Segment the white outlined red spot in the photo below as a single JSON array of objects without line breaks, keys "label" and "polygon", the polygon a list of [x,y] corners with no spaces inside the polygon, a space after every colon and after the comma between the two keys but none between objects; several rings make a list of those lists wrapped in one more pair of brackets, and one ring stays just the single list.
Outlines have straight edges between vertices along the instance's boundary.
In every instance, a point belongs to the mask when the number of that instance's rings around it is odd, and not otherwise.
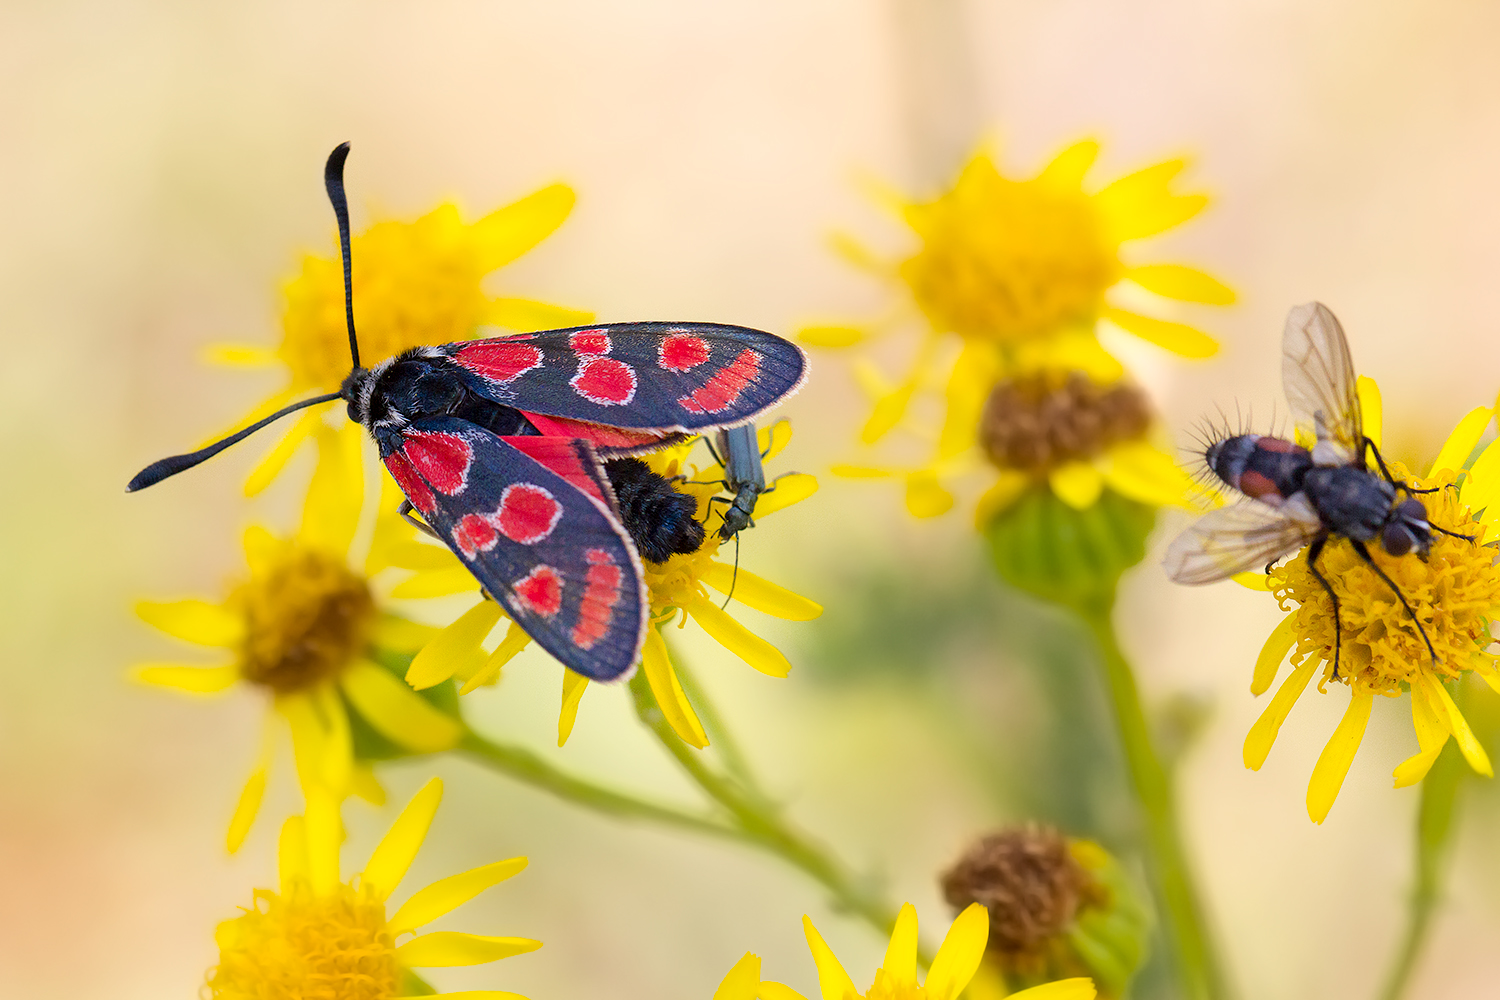
[{"label": "white outlined red spot", "polygon": [[478,553],[492,550],[497,543],[499,535],[490,517],[472,514],[465,514],[456,525],[453,532],[453,542],[467,558],[473,559]]},{"label": "white outlined red spot", "polygon": [[471,445],[460,435],[441,432],[414,431],[407,434],[403,447],[404,454],[424,480],[433,488],[447,495],[454,495],[462,491],[466,485],[473,452]]},{"label": "white outlined red spot", "polygon": [[583,360],[569,384],[580,396],[601,406],[626,405],[633,400],[637,386],[637,376],[632,366],[616,359],[601,357],[590,357]]},{"label": "white outlined red spot", "polygon": [[541,350],[532,345],[507,341],[483,341],[460,348],[455,356],[456,363],[477,375],[492,382],[503,384],[510,382],[527,372],[542,366],[543,358]]},{"label": "white outlined red spot", "polygon": [[488,518],[503,535],[518,543],[532,545],[546,539],[553,531],[562,516],[563,508],[550,491],[538,485],[529,483],[517,483],[506,487],[502,494],[499,508]]},{"label": "white outlined red spot", "polygon": [[603,548],[591,548],[584,554],[589,566],[586,576],[586,586],[579,607],[579,619],[572,632],[573,641],[580,649],[589,650],[608,633],[614,616],[614,608],[620,600],[623,572],[610,553]]},{"label": "white outlined red spot", "polygon": [[513,583],[513,591],[517,602],[525,609],[540,616],[549,618],[554,616],[560,611],[562,604],[563,580],[557,569],[545,564],[539,564],[526,575]]},{"label": "white outlined red spot", "polygon": [[400,452],[394,452],[382,459],[388,470],[412,505],[426,518],[431,518],[436,512],[436,502],[433,494],[406,456]]},{"label": "white outlined red spot", "polygon": [[738,401],[746,388],[758,379],[763,355],[746,347],[735,359],[709,377],[704,385],[690,394],[680,397],[676,402],[690,413],[718,413],[728,409]]},{"label": "white outlined red spot", "polygon": [[671,333],[663,339],[658,350],[658,363],[661,368],[668,371],[685,372],[697,367],[707,361],[712,349],[702,337],[685,333]]},{"label": "white outlined red spot", "polygon": [[595,357],[609,354],[612,348],[612,342],[607,332],[601,328],[574,332],[569,337],[570,348],[580,357]]}]

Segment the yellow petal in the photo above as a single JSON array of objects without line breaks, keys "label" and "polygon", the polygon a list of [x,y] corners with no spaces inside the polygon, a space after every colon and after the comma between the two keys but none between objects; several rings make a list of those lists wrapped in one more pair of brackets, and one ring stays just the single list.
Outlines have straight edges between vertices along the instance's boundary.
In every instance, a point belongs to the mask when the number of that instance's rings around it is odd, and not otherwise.
[{"label": "yellow petal", "polygon": [[1266,710],[1252,726],[1246,737],[1243,749],[1243,759],[1247,769],[1258,770],[1262,766],[1281,727],[1292,707],[1300,696],[1313,674],[1315,665],[1314,658],[1310,656],[1280,686]]},{"label": "yellow petal", "polygon": [[707,599],[700,597],[686,604],[686,609],[696,622],[714,639],[756,669],[771,676],[786,677],[792,666],[775,647],[755,634]]},{"label": "yellow petal", "polygon": [[804,915],[803,919],[804,933],[817,968],[822,1000],[844,1000],[851,995],[858,998],[858,992],[849,976],[808,917]]},{"label": "yellow petal", "polygon": [[1191,508],[1191,498],[1194,488],[1193,480],[1171,456],[1142,440],[1120,442],[1108,449],[1105,482],[1112,490],[1126,497],[1151,506],[1176,506]]},{"label": "yellow petal", "polygon": [[372,642],[378,648],[401,653],[414,653],[419,651],[434,639],[440,630],[432,626],[415,622],[395,615],[382,615],[375,623],[372,634]]},{"label": "yellow petal", "polygon": [[1154,165],[1114,181],[1094,196],[1094,205],[1109,219],[1111,235],[1117,242],[1155,235],[1192,218],[1206,206],[1208,199],[1201,195],[1180,196],[1170,193],[1170,181],[1185,167],[1185,161],[1178,159]]},{"label": "yellow petal", "polygon": [[392,998],[392,1000],[529,1000],[523,995],[506,991],[477,990],[471,991],[444,992],[417,996]]},{"label": "yellow petal", "polygon": [[309,694],[315,707],[316,714],[324,728],[321,766],[324,785],[340,802],[347,794],[353,767],[352,737],[346,708],[334,684],[328,683],[310,689]]},{"label": "yellow petal", "polygon": [[497,682],[503,668],[510,660],[530,643],[530,636],[516,623],[510,621],[505,635],[500,643],[482,664],[478,670],[466,679],[460,690],[460,694],[468,694],[479,687]]},{"label": "yellow petal", "polygon": [[899,473],[889,469],[840,463],[835,463],[829,467],[832,474],[841,478],[858,479],[889,478]]},{"label": "yellow petal", "polygon": [[501,617],[501,610],[495,601],[483,600],[442,631],[413,658],[406,675],[407,683],[419,690],[434,686],[446,680],[466,666],[478,669],[479,662],[485,657],[481,644]]},{"label": "yellow petal", "polygon": [[391,588],[391,596],[400,599],[418,599],[445,596],[461,593],[471,593],[479,589],[479,584],[473,575],[461,565],[443,569],[417,573]]},{"label": "yellow petal", "polygon": [[915,907],[908,902],[903,904],[899,912],[882,964],[891,986],[898,990],[916,990],[916,964],[918,945],[918,922]]},{"label": "yellow petal", "polygon": [[975,527],[982,531],[997,517],[1012,506],[1031,482],[1030,477],[1016,470],[1009,469],[1000,471],[998,479],[980,498],[976,506],[975,515]]},{"label": "yellow petal", "polygon": [[1241,573],[1234,574],[1229,578],[1244,588],[1256,591],[1267,592],[1271,589],[1266,574],[1261,571],[1246,571]]},{"label": "yellow petal", "polygon": [[1178,300],[1217,305],[1230,305],[1237,299],[1234,291],[1211,276],[1197,269],[1181,265],[1160,264],[1131,267],[1126,270],[1125,277],[1153,293]]},{"label": "yellow petal", "polygon": [[461,724],[426,701],[399,679],[380,667],[368,662],[359,662],[347,668],[341,678],[342,689],[361,716],[383,735],[397,744],[419,753],[432,753],[449,749],[456,745],[462,733]]},{"label": "yellow petal", "polygon": [[239,678],[238,668],[232,664],[208,667],[196,665],[181,664],[153,663],[134,666],[131,671],[132,678],[139,682],[169,689],[196,694],[209,694],[220,693],[233,685]]},{"label": "yellow petal", "polygon": [[1072,461],[1051,470],[1047,476],[1052,492],[1074,509],[1083,510],[1093,506],[1098,500],[1104,485],[1104,477],[1096,467],[1086,462]]},{"label": "yellow petal", "polygon": [[709,586],[756,610],[789,621],[808,621],[819,617],[823,610],[821,605],[766,580],[751,572],[714,561],[700,579]]},{"label": "yellow petal", "polygon": [[1332,806],[1363,737],[1371,711],[1374,696],[1368,691],[1353,691],[1348,709],[1315,765],[1307,793],[1307,811],[1313,822],[1319,824],[1323,822]]},{"label": "yellow petal", "polygon": [[1430,770],[1448,740],[1450,732],[1446,717],[1434,703],[1425,685],[1419,682],[1411,685],[1410,694],[1414,728],[1419,741],[1420,751],[1400,764],[1393,772],[1394,787],[1407,787],[1421,781]]},{"label": "yellow petal", "polygon": [[355,532],[359,525],[363,493],[362,430],[358,425],[350,423],[338,431],[320,425],[317,437],[319,457],[305,502],[299,539],[308,545],[339,554],[347,553]]},{"label": "yellow petal", "polygon": [[1430,695],[1434,697],[1441,711],[1446,715],[1450,730],[1461,751],[1473,770],[1488,777],[1493,777],[1493,769],[1485,751],[1476,738],[1467,722],[1442,683],[1423,673],[1421,677]]},{"label": "yellow petal", "polygon": [[656,702],[674,731],[685,742],[700,749],[709,745],[709,741],[673,670],[664,640],[655,628],[648,628],[642,655],[642,666]]},{"label": "yellow petal", "polygon": [[414,893],[388,921],[387,927],[393,936],[425,925],[453,910],[488,888],[515,875],[526,868],[528,860],[522,856],[489,864],[439,880]]},{"label": "yellow petal", "polygon": [[1213,356],[1218,350],[1218,343],[1205,333],[1189,325],[1150,317],[1113,306],[1105,306],[1100,314],[1129,333],[1171,352],[1187,358],[1200,359]]},{"label": "yellow petal", "polygon": [[531,249],[553,232],[564,222],[574,207],[577,198],[571,188],[561,183],[554,183],[495,211],[474,223],[469,232],[474,242],[479,273],[486,273],[513,261]]},{"label": "yellow petal", "polygon": [[823,348],[842,348],[856,345],[864,340],[868,334],[867,330],[861,327],[841,325],[817,325],[801,328],[797,333],[797,338],[808,346]]},{"label": "yellow petal", "polygon": [[257,815],[264,796],[268,775],[268,761],[263,755],[251,773],[237,801],[226,836],[227,853],[235,854],[242,845]]},{"label": "yellow petal", "polygon": [[309,880],[315,893],[323,897],[332,893],[340,883],[339,851],[343,838],[340,810],[340,799],[324,787],[307,790],[304,822]]},{"label": "yellow petal", "polygon": [[756,1000],[760,979],[761,961],[758,955],[747,952],[735,965],[720,983],[711,1000]]},{"label": "yellow petal", "polygon": [[336,698],[329,700],[316,697],[312,692],[280,696],[276,701],[276,709],[287,721],[292,734],[293,753],[299,780],[306,796],[315,787],[332,788],[342,793],[352,762],[346,715]]},{"label": "yellow petal", "polygon": [[281,554],[288,547],[288,543],[279,539],[267,529],[259,525],[251,525],[245,529],[242,538],[242,544],[247,564],[253,576],[261,576],[271,572]]},{"label": "yellow petal", "polygon": [[361,876],[361,884],[381,899],[387,898],[400,882],[421,847],[442,797],[443,785],[439,778],[432,778],[413,796],[374,851]]},{"label": "yellow petal", "polygon": [[909,382],[876,399],[873,411],[861,430],[860,439],[863,444],[874,444],[892,430],[905,414],[916,388],[916,382]]},{"label": "yellow petal", "polygon": [[986,341],[966,340],[950,374],[946,392],[947,407],[938,443],[939,459],[947,459],[960,454],[974,445],[983,409],[999,375],[1000,358],[994,346]]},{"label": "yellow petal", "polygon": [[973,977],[978,968],[987,946],[989,933],[989,912],[982,904],[972,903],[955,919],[937,953],[925,983],[925,991],[930,1000],[954,1000]]},{"label": "yellow petal", "polygon": [[376,807],[384,806],[387,798],[385,789],[376,777],[371,766],[366,762],[357,762],[351,772],[350,787],[353,794]]},{"label": "yellow petal", "polygon": [[1356,388],[1361,410],[1364,434],[1379,448],[1382,443],[1383,406],[1381,394],[1377,383],[1367,376],[1358,376]]},{"label": "yellow petal", "polygon": [[251,498],[263,491],[280,473],[300,446],[323,423],[324,417],[320,407],[302,413],[293,423],[283,436],[266,454],[252,471],[244,484],[244,495]]},{"label": "yellow petal", "polygon": [[1092,980],[1085,978],[1073,978],[1040,985],[1009,995],[1008,1000],[1093,1000],[1098,995]]},{"label": "yellow petal", "polygon": [[487,302],[481,314],[481,322],[518,332],[530,332],[540,330],[564,328],[586,324],[593,320],[594,313],[522,298],[494,298]]},{"label": "yellow petal", "polygon": [[1064,149],[1041,172],[1038,178],[1057,188],[1076,189],[1080,187],[1087,173],[1097,158],[1099,151],[1099,143],[1094,140],[1082,140]]},{"label": "yellow petal", "polygon": [[1489,423],[1494,411],[1488,407],[1476,407],[1463,417],[1449,436],[1427,473],[1428,479],[1436,476],[1440,471],[1447,470],[1457,472],[1461,470],[1469,455],[1473,452]]},{"label": "yellow petal", "polygon": [[1267,638],[1260,652],[1255,666],[1251,688],[1252,695],[1259,696],[1269,689],[1282,663],[1296,642],[1296,619],[1294,615],[1288,615],[1278,625]]},{"label": "yellow petal", "polygon": [[390,545],[387,555],[388,566],[414,570],[449,570],[463,567],[463,563],[446,546],[413,539]]},{"label": "yellow petal", "polygon": [[225,607],[200,600],[190,599],[171,602],[139,601],[135,606],[135,612],[144,621],[169,635],[194,644],[223,648],[236,646],[244,636],[244,623],[242,618]]},{"label": "yellow petal", "polygon": [[564,668],[563,674],[562,701],[558,726],[558,747],[565,745],[575,725],[578,709],[584,692],[588,684],[588,678]]},{"label": "yellow petal", "polygon": [[1496,499],[1500,497],[1500,437],[1485,447],[1473,463],[1460,489],[1460,502],[1475,510],[1487,510],[1486,521],[1491,520],[1495,508],[1500,506]]},{"label": "yellow petal", "polygon": [[543,946],[539,940],[517,937],[491,937],[455,932],[435,932],[415,938],[397,948],[395,954],[396,960],[406,967],[447,967],[483,964],[534,951]]},{"label": "yellow petal", "polygon": [[909,474],[906,478],[905,500],[908,511],[916,518],[929,518],[942,515],[952,508],[954,501],[952,494],[942,486],[935,471],[931,469],[923,469]]},{"label": "yellow petal", "polygon": [[228,343],[209,344],[202,350],[200,356],[207,363],[226,367],[249,368],[273,367],[278,361],[277,352],[265,346]]},{"label": "yellow petal", "polygon": [[309,879],[307,849],[304,822],[302,816],[291,816],[283,823],[278,840],[278,864],[281,895],[289,895],[298,883],[306,883]]},{"label": "yellow petal", "polygon": [[830,250],[847,263],[859,269],[881,276],[890,275],[893,270],[892,264],[870,250],[849,234],[841,232],[833,232],[828,237],[827,243]]},{"label": "yellow petal", "polygon": [[764,981],[760,984],[758,996],[761,1000],[808,1000],[802,994],[780,983]]},{"label": "yellow petal", "polygon": [[752,515],[758,519],[770,515],[808,498],[819,490],[816,478],[810,474],[800,473],[790,473],[777,477],[773,482],[771,488],[759,496]]},{"label": "yellow petal", "polygon": [[777,421],[767,428],[761,428],[757,433],[757,442],[767,461],[774,459],[782,452],[791,441],[793,434],[793,429],[790,421],[784,418]]}]

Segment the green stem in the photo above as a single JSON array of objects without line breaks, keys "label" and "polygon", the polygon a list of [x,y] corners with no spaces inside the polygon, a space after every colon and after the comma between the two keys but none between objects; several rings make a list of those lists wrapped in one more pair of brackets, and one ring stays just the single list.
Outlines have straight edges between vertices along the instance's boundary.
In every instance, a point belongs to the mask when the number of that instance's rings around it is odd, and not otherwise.
[{"label": "green stem", "polygon": [[1382,1000],[1399,1000],[1406,992],[1430,930],[1431,920],[1441,896],[1444,867],[1451,836],[1458,791],[1467,766],[1454,741],[1449,741],[1422,782],[1416,833],[1415,881],[1408,901],[1407,924],[1403,938],[1381,994]]},{"label": "green stem", "polygon": [[1078,606],[1099,647],[1105,678],[1127,766],[1144,819],[1148,862],[1164,936],[1174,961],[1185,1000],[1214,1000],[1228,995],[1228,986],[1220,968],[1184,848],[1176,814],[1175,795],[1170,775],[1154,748],[1132,668],[1119,647],[1112,623],[1113,595]]},{"label": "green stem", "polygon": [[748,793],[758,793],[759,784],[737,740],[727,727],[723,718],[699,682],[695,672],[685,665],[674,644],[668,643],[669,656],[674,666],[674,671],[688,698],[694,705],[714,748],[730,774]]},{"label": "green stem", "polygon": [[[637,715],[693,781],[713,800],[725,808],[747,841],[780,858],[812,877],[828,891],[836,908],[858,915],[884,934],[890,934],[898,912],[864,884],[848,867],[825,847],[785,819],[760,789],[743,785],[741,781],[719,773],[707,764],[701,753],[683,742],[675,733],[658,706],[643,672],[638,672],[629,682]],[[705,700],[698,707],[704,710]]]},{"label": "green stem", "polygon": [[466,727],[457,749],[481,765],[522,782],[549,792],[566,801],[620,819],[649,821],[666,826],[743,842],[749,839],[739,828],[709,816],[701,815],[673,806],[652,802],[567,774],[528,750],[491,741]]}]

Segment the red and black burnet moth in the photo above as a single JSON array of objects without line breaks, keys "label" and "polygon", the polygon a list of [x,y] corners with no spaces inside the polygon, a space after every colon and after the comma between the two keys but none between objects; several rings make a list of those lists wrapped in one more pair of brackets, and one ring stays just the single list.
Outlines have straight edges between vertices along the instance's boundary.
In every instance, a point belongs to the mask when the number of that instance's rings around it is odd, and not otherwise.
[{"label": "red and black burnet moth", "polygon": [[[1163,561],[1170,577],[1181,584],[1204,584],[1265,565],[1308,545],[1308,567],[1332,601],[1335,621],[1334,676],[1338,676],[1340,644],[1339,599],[1333,586],[1318,568],[1318,559],[1330,537],[1343,537],[1400,600],[1435,661],[1436,653],[1423,625],[1400,589],[1370,556],[1367,543],[1377,540],[1391,556],[1426,555],[1436,532],[1473,540],[1429,523],[1425,506],[1414,494],[1427,493],[1393,478],[1373,441],[1364,432],[1356,375],[1343,330],[1329,308],[1314,301],[1291,309],[1284,331],[1282,363],[1284,388],[1298,430],[1315,443],[1311,451],[1289,440],[1251,433],[1214,435],[1202,453],[1210,473],[1248,499],[1205,515],[1171,544]],[[1373,457],[1378,473],[1367,466],[1367,455]]]},{"label": "red and black burnet moth", "polygon": [[127,491],[142,489],[198,464],[290,412],[340,399],[375,441],[382,461],[428,529],[447,544],[530,637],[569,668],[594,680],[612,680],[628,673],[639,659],[650,610],[642,563],[696,550],[705,538],[694,501],[636,457],[698,434],[720,431],[729,450],[726,483],[735,493],[720,534],[726,539],[748,523],[755,496],[765,488],[751,422],[800,388],[806,376],[806,355],[786,339],[750,328],[708,323],[616,323],[412,348],[371,368],[361,367],[353,316],[350,227],[342,174],[349,147],[345,142],[328,156],[324,181],[338,221],[352,368],[339,390],[295,403],[201,450],[152,463],[130,482]]}]

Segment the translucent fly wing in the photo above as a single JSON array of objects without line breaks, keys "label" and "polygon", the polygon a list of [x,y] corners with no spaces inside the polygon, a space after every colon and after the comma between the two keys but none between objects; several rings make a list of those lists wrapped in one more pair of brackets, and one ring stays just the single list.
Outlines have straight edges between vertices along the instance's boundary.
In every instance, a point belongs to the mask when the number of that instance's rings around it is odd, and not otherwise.
[{"label": "translucent fly wing", "polygon": [[1163,562],[1169,577],[1175,582],[1193,585],[1211,583],[1250,569],[1258,569],[1307,544],[1323,530],[1323,524],[1305,494],[1298,492],[1277,508],[1253,501],[1222,508],[1206,515],[1175,539],[1169,547]]},{"label": "translucent fly wing", "polygon": [[1315,439],[1313,461],[1320,465],[1361,465],[1363,456],[1362,416],[1357,393],[1357,378],[1342,328],[1332,312],[1321,303],[1313,302],[1294,307],[1288,315],[1283,341],[1283,386],[1298,429]]}]

